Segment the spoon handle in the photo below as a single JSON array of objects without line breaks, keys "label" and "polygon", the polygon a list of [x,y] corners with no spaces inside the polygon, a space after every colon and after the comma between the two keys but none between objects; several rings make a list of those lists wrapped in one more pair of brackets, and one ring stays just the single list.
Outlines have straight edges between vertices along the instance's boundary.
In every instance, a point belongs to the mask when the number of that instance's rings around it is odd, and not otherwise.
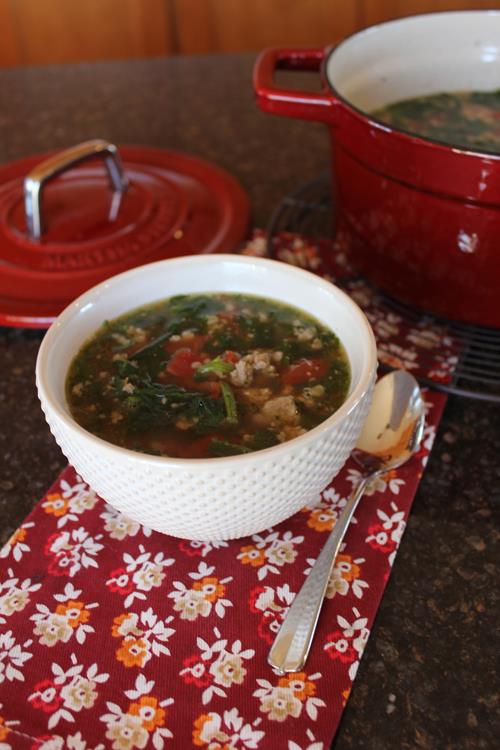
[{"label": "spoon handle", "polygon": [[337,554],[356,507],[373,475],[363,478],[353,491],[341,515],[337,521],[313,567],[295,598],[282,624],[268,655],[268,663],[282,674],[299,671],[303,668],[310,649],[330,576]]}]

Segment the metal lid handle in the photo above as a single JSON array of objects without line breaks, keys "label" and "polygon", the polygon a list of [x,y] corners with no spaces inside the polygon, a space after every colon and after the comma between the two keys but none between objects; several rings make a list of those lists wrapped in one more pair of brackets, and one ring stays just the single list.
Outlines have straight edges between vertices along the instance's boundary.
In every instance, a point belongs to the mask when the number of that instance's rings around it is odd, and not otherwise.
[{"label": "metal lid handle", "polygon": [[44,230],[42,214],[42,188],[47,181],[85,160],[97,156],[103,156],[113,192],[121,196],[126,190],[128,186],[128,182],[124,174],[121,158],[115,145],[102,139],[94,139],[79,144],[49,158],[34,168],[24,181],[24,196],[26,220],[28,231],[32,239],[39,240]]}]

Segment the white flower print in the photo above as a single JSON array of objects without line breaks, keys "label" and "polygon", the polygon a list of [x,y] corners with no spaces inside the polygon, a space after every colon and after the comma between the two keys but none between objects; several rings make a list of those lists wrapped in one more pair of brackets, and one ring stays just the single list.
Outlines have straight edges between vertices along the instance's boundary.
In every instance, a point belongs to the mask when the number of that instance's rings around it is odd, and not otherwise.
[{"label": "white flower print", "polygon": [[98,542],[102,537],[102,533],[93,537],[82,527],[68,531],[62,531],[49,536],[45,548],[45,553],[52,558],[48,568],[49,572],[54,575],[66,575],[72,578],[82,568],[97,568],[98,564],[95,558],[104,546]]},{"label": "white flower print", "polygon": [[[73,634],[73,631],[66,618],[57,614],[48,612],[39,614],[40,619],[34,630],[35,635],[40,636],[39,641],[41,645],[50,646],[54,646],[59,642],[67,643]],[[39,607],[43,605],[36,605]]]},{"label": "white flower print", "polygon": [[266,554],[269,561],[272,565],[282,566],[288,563],[293,563],[295,560],[298,554],[291,541],[278,540],[269,548]]},{"label": "white flower print", "polygon": [[[67,750],[105,750],[105,746],[100,743],[93,748],[87,747],[87,741],[82,738],[81,732],[78,732],[74,735],[68,736],[66,739],[66,744]],[[42,746],[36,750],[42,750],[43,746]]]},{"label": "white flower print", "polygon": [[28,696],[28,700],[34,709],[42,709],[44,713],[50,716],[47,725],[50,730],[56,726],[61,719],[71,722],[75,721],[73,714],[93,708],[98,696],[98,685],[105,682],[110,678],[108,673],[99,673],[97,664],[95,663],[88,667],[84,674],[84,665],[79,665],[75,654],[71,654],[70,659],[71,666],[65,671],[59,664],[53,662],[51,666],[52,676],[41,681],[35,685],[32,693]]},{"label": "white flower print", "polygon": [[9,577],[0,584],[0,624],[6,623],[6,618],[17,612],[24,611],[30,600],[30,595],[41,588],[41,583],[32,583],[30,579],[21,580],[14,576],[14,571],[10,568],[6,571]]},{"label": "white flower print", "polygon": [[132,748],[144,748],[148,742],[149,738],[148,732],[142,727],[142,723],[139,716],[132,716],[128,714],[123,714],[114,721],[110,723],[106,732],[106,738],[113,740],[112,747],[117,750],[132,750]]},{"label": "white flower print", "polygon": [[371,320],[377,339],[388,339],[399,334],[400,326],[402,321],[401,317],[389,312],[384,314],[383,317],[372,316],[373,320]]},{"label": "white flower print", "polygon": [[368,308],[374,301],[375,295],[374,288],[370,286],[363,280],[356,280],[350,282],[348,286],[350,296],[364,309]]},{"label": "white flower print", "polygon": [[288,583],[281,586],[277,586],[276,589],[269,586],[258,586],[250,592],[249,604],[250,606],[250,611],[261,615],[260,621],[257,628],[258,635],[270,645],[271,645],[279,630],[290,605],[293,600],[295,593],[291,591]]},{"label": "white flower print", "polygon": [[194,621],[199,616],[208,617],[212,609],[211,603],[204,597],[203,592],[185,588],[179,589],[184,585],[179,582],[173,582],[174,586],[179,587],[178,591],[172,592],[167,596],[175,599],[174,610],[180,612],[180,618]]},{"label": "white flower print", "polygon": [[99,515],[105,522],[104,530],[109,532],[110,538],[119,540],[121,541],[127,537],[135,537],[141,529],[141,525],[137,522],[129,518],[111,506],[106,505],[104,512]]},{"label": "white flower print", "polygon": [[456,369],[459,359],[456,355],[451,355],[447,357],[436,356],[436,360],[433,368],[430,369],[428,373],[428,378],[431,380],[439,381],[443,383],[449,383]]},{"label": "white flower print", "polygon": [[[351,590],[358,599],[362,598],[365,589],[369,587],[368,583],[360,578],[361,570],[361,565],[365,562],[364,558],[354,558],[346,552],[346,544],[343,543],[338,554],[330,577],[325,595],[327,599],[332,599],[338,594],[345,596]],[[308,558],[307,560],[309,567],[304,570],[305,576],[309,574],[315,562],[315,558]]]},{"label": "white flower print", "polygon": [[278,259],[283,262],[303,268],[314,271],[318,269],[321,263],[321,259],[317,246],[311,243],[306,243],[302,238],[294,237],[289,246],[279,248],[277,254]]},{"label": "white flower print", "polygon": [[273,686],[268,680],[258,679],[256,683],[260,686],[252,695],[260,699],[260,711],[266,714],[269,720],[283,722],[289,717],[298,718],[304,708],[309,718],[315,721],[318,715],[318,707],[326,707],[325,702],[316,696],[316,681],[322,677],[320,673],[308,675],[304,672],[288,673],[287,676],[279,678],[278,685]]},{"label": "white flower print", "polygon": [[338,568],[334,567],[329,579],[326,590],[325,597],[332,600],[337,594],[344,596],[349,592],[349,586],[346,580],[342,576]]},{"label": "white flower print", "polygon": [[31,620],[35,622],[34,635],[40,636],[39,643],[44,646],[53,647],[59,642],[67,643],[74,635],[78,643],[83,644],[88,634],[95,633],[94,629],[88,622],[94,609],[99,606],[98,603],[85,603],[79,599],[82,591],[75,589],[72,583],[67,583],[62,593],[55,594],[54,598],[58,603],[54,613],[45,604],[37,604],[37,613],[31,616]]},{"label": "white flower print", "polygon": [[449,337],[443,337],[428,327],[424,328],[410,328],[406,336],[407,340],[418,348],[433,349],[448,346],[453,342]]},{"label": "white flower print", "polygon": [[11,554],[16,562],[19,562],[22,558],[24,554],[30,551],[30,547],[25,542],[28,530],[35,526],[34,522],[26,522],[19,527],[12,535],[0,551],[0,558],[6,558]]},{"label": "white flower print", "polygon": [[228,542],[224,541],[212,542],[208,542],[197,540],[181,540],[179,544],[179,548],[190,557],[196,556],[205,557],[213,550],[215,550],[228,547]]},{"label": "white flower print", "polygon": [[168,626],[174,618],[169,616],[163,620],[156,615],[151,607],[139,614],[135,613],[126,613],[114,618],[112,629],[112,636],[116,638],[122,638],[121,644],[116,653],[117,659],[127,667],[136,666],[143,667],[153,656],[170,655],[170,650],[166,644],[176,630]]},{"label": "white flower print", "polygon": [[396,554],[397,548],[402,538],[406,524],[404,512],[399,510],[395,502],[391,502],[390,509],[394,512],[390,515],[381,509],[377,509],[378,522],[368,527],[368,535],[365,540],[372,548],[385,553],[389,553],[389,562],[392,566]]},{"label": "white flower print", "polygon": [[290,716],[294,718],[299,717],[302,710],[302,704],[294,695],[293,691],[289,688],[273,687],[266,695],[261,698],[261,711],[268,714],[269,719],[281,722],[285,721]]},{"label": "white flower print", "polygon": [[326,642],[323,648],[331,659],[340,661],[341,663],[349,664],[348,674],[351,681],[354,680],[359,664],[359,662],[367,642],[370,632],[366,626],[368,621],[367,617],[361,617],[359,610],[353,607],[352,611],[355,618],[351,623],[342,616],[337,614],[337,622],[340,628],[328,634]]},{"label": "white flower print", "polygon": [[6,680],[11,682],[15,680],[24,681],[25,678],[22,672],[25,662],[32,658],[32,654],[24,650],[31,646],[33,640],[27,640],[23,643],[17,643],[16,639],[11,630],[0,634],[0,685]]},{"label": "white flower print", "polygon": [[[36,750],[64,750],[64,746],[65,742],[63,738],[59,736],[53,736],[44,740],[41,744],[37,746]],[[72,738],[68,737],[68,741]]]},{"label": "white flower print", "polygon": [[304,536],[293,536],[292,532],[286,530],[280,538],[279,533],[270,529],[266,537],[256,534],[251,537],[253,544],[242,547],[237,557],[242,564],[257,568],[257,577],[259,581],[265,579],[269,573],[279,574],[281,567],[295,561],[297,553],[294,545],[304,542]]},{"label": "white flower print", "polygon": [[436,429],[435,425],[426,424],[424,428],[423,436],[422,441],[422,446],[426,452],[422,457],[422,466],[425,468],[433,445],[435,440],[436,434]]},{"label": "white flower print", "polygon": [[381,362],[394,368],[400,368],[408,370],[418,369],[419,365],[417,351],[410,349],[406,349],[397,344],[390,342],[386,343],[379,340],[378,345],[378,357]]},{"label": "white flower print", "polygon": [[[214,683],[219,684],[225,687],[231,687],[232,684],[241,684],[246,674],[246,670],[243,665],[243,658],[238,654],[229,654],[226,652],[210,665],[210,672],[214,678]],[[255,653],[252,650],[252,655]]]},{"label": "white flower print", "polygon": [[295,593],[291,591],[288,584],[284,584],[283,586],[279,586],[274,589],[269,586],[265,586],[258,590],[258,592],[253,601],[253,608],[265,612],[280,612],[288,608],[293,600]]},{"label": "white flower print", "polygon": [[124,691],[125,696],[132,701],[125,712],[117,703],[107,702],[108,713],[101,716],[100,720],[107,724],[106,737],[113,741],[110,747],[114,750],[129,750],[146,747],[151,736],[153,747],[157,750],[163,750],[166,739],[173,739],[173,734],[165,725],[167,713],[164,709],[174,703],[174,698],[168,698],[161,700],[150,694],[155,684],[153,680],[147,681],[142,673],[136,677],[135,688]]},{"label": "white flower print", "polygon": [[80,712],[83,708],[90,709],[94,704],[98,694],[96,691],[96,683],[81,676],[78,676],[69,683],[63,686],[60,693],[65,706],[72,711],[76,712]]},{"label": "white flower print", "polygon": [[321,496],[322,499],[330,504],[330,506],[334,507],[337,509],[341,509],[345,506],[347,502],[346,498],[341,496],[333,487],[329,487],[322,491]]},{"label": "white flower print", "polygon": [[75,475],[75,484],[71,485],[63,478],[59,484],[59,491],[48,493],[42,505],[43,510],[47,513],[54,515],[57,519],[57,527],[62,528],[70,521],[78,521],[80,515],[86,511],[91,509],[96,505],[99,500],[95,492],[84,482],[80,476]]},{"label": "white flower print", "polygon": [[316,741],[314,735],[310,729],[306,729],[306,735],[308,740],[308,744],[301,748],[295,741],[291,740],[288,741],[288,750],[324,750],[324,743],[321,741]]},{"label": "white flower print", "polygon": [[264,257],[267,253],[267,240],[266,236],[262,235],[256,235],[250,239],[242,250],[242,254],[246,254],[254,256]]},{"label": "white flower print", "polygon": [[233,606],[231,601],[225,597],[226,587],[233,579],[229,577],[220,579],[213,575],[215,570],[215,566],[209,566],[204,562],[200,562],[197,570],[189,573],[189,577],[194,580],[190,588],[180,581],[173,581],[174,591],[169,592],[168,597],[174,599],[174,610],[180,612],[180,618],[194,621],[199,616],[208,617],[213,609],[220,618],[224,617],[226,609]]},{"label": "white flower print", "polygon": [[162,552],[155,553],[147,552],[142,544],[138,546],[139,554],[135,557],[125,552],[122,557],[125,566],[111,571],[106,583],[110,590],[118,593],[125,597],[124,605],[127,609],[135,599],[146,600],[146,593],[156,588],[160,587],[166,575],[164,568],[173,565],[175,561],[173,558],[165,558]]},{"label": "white flower print", "polygon": [[[370,496],[377,492],[384,493],[387,489],[393,494],[398,495],[401,487],[405,486],[405,481],[397,476],[396,470],[391,470],[385,474],[374,479],[365,490],[365,495]],[[353,486],[357,486],[363,477],[362,473],[354,469],[348,469],[348,474],[347,479]]]},{"label": "white flower print", "polygon": [[143,566],[133,574],[132,579],[138,590],[149,592],[152,588],[160,586],[165,575],[162,564],[146,563]]},{"label": "white flower print", "polygon": [[200,637],[196,638],[199,651],[199,655],[194,654],[184,659],[184,667],[179,673],[185,683],[205,688],[202,694],[202,702],[205,706],[212,700],[213,696],[227,697],[226,689],[243,683],[247,672],[244,662],[254,657],[255,653],[254,649],[244,649],[240,640],[236,640],[229,647],[227,639],[223,639],[217,627],[213,629],[216,640],[210,644]]},{"label": "white flower print", "polygon": [[257,728],[262,721],[259,717],[251,723],[245,723],[237,708],[233,708],[220,714],[213,711],[201,715],[194,721],[193,741],[195,745],[211,750],[217,750],[224,747],[228,750],[242,750],[246,748],[250,750],[256,750],[265,733]]}]

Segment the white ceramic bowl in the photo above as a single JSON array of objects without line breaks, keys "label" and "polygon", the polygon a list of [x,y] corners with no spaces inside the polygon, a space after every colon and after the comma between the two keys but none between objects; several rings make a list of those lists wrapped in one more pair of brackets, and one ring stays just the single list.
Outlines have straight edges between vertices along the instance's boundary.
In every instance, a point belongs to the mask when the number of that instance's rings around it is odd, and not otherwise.
[{"label": "white ceramic bowl", "polygon": [[[376,348],[372,331],[363,313],[347,295],[330,283],[308,272],[276,261],[232,255],[199,255],[162,261],[133,269],[109,279],[85,293],[63,311],[44,337],[37,359],[36,376],[39,397],[51,430],[63,452],[78,472],[102,498],[133,519],[160,532],[191,539],[216,540],[235,538],[255,533],[274,525],[295,513],[304,505],[319,499],[319,493],[343,465],[356,442],[369,407],[376,368]],[[300,307],[334,330],[344,344],[351,366],[351,385],[347,399],[337,412],[315,428],[297,438],[262,451],[237,456],[205,459],[181,459],[150,456],[116,446],[94,436],[78,425],[71,417],[65,397],[65,379],[71,359],[102,323],[138,306],[178,294],[198,292],[235,292],[261,295]]]}]

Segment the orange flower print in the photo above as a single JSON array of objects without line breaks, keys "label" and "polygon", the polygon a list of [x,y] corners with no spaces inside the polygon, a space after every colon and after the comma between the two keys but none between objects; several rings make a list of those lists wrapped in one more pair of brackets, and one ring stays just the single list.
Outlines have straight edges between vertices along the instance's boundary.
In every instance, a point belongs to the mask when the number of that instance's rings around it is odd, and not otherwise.
[{"label": "orange flower print", "polygon": [[8,542],[11,547],[14,547],[17,543],[22,542],[26,539],[27,532],[25,528],[20,527],[13,533]]},{"label": "orange flower print", "polygon": [[142,634],[142,631],[136,627],[138,619],[137,615],[133,613],[125,613],[114,618],[112,629],[112,637],[124,637],[132,634],[137,636]]},{"label": "orange flower print", "polygon": [[206,743],[199,738],[203,730],[205,723],[210,721],[211,717],[207,714],[201,714],[194,722],[194,728],[192,734],[193,740],[193,744],[201,748]]},{"label": "orange flower print", "polygon": [[259,550],[254,546],[250,545],[241,548],[240,554],[236,557],[244,564],[249,564],[253,567],[258,567],[265,563],[265,555],[263,550]]},{"label": "orange flower print", "polygon": [[195,582],[192,586],[193,589],[202,591],[205,599],[211,602],[215,602],[219,598],[223,597],[225,593],[226,587],[219,583],[218,579],[214,577],[206,577],[199,581]]},{"label": "orange flower print", "polygon": [[68,624],[73,628],[77,628],[81,623],[85,623],[89,620],[90,612],[84,608],[85,606],[83,602],[70,600],[65,604],[58,605],[56,609],[56,613],[62,615],[67,618]]},{"label": "orange flower print", "polygon": [[4,722],[4,718],[0,716],[0,741],[1,741],[5,740],[10,731],[8,727],[6,726]]},{"label": "orange flower print", "polygon": [[42,505],[46,513],[51,514],[57,517],[65,515],[69,505],[69,501],[64,499],[59,493],[47,494],[47,500]]},{"label": "orange flower print", "polygon": [[336,521],[336,516],[333,510],[329,508],[320,508],[313,510],[306,524],[311,528],[319,532],[332,530]]},{"label": "orange flower print", "polygon": [[351,556],[343,554],[338,554],[336,560],[336,566],[339,570],[341,575],[344,580],[350,582],[360,577],[360,567],[355,563],[353,561]]},{"label": "orange flower print", "polygon": [[208,746],[216,748],[219,750],[231,750],[231,746],[226,744],[229,739],[228,735],[224,732],[220,730],[220,717],[216,714],[202,714],[195,720],[192,734],[193,740],[193,744],[199,747]]},{"label": "orange flower print", "polygon": [[128,714],[139,717],[143,728],[149,732],[153,732],[158,727],[164,726],[165,720],[165,710],[158,705],[158,700],[151,696],[143,696],[138,703],[131,703],[128,710]]},{"label": "orange flower print", "polygon": [[342,691],[342,705],[344,708],[350,695],[351,690],[350,688]]},{"label": "orange flower print", "polygon": [[314,683],[307,680],[307,676],[306,673],[290,673],[285,677],[280,679],[278,683],[278,687],[285,688],[290,688],[296,698],[303,702],[309,697],[314,696],[316,692],[316,687]]},{"label": "orange flower print", "polygon": [[141,667],[149,660],[149,643],[142,638],[138,638],[130,637],[123,640],[120,648],[116,652],[117,659],[127,667],[137,666]]}]

